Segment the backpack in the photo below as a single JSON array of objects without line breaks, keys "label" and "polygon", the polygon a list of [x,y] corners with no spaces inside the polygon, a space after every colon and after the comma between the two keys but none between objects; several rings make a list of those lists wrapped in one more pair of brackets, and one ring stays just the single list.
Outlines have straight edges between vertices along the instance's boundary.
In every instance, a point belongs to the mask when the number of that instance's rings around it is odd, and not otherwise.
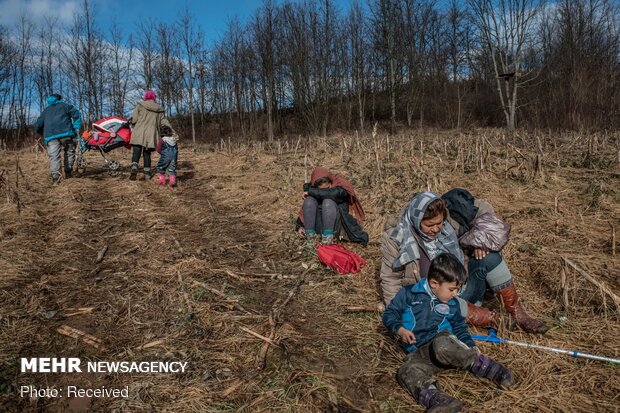
[{"label": "backpack", "polygon": [[362,266],[366,264],[365,260],[355,253],[347,250],[344,246],[337,244],[323,245],[318,243],[317,248],[317,254],[320,262],[329,267],[336,270],[341,274],[356,273],[360,271]]}]

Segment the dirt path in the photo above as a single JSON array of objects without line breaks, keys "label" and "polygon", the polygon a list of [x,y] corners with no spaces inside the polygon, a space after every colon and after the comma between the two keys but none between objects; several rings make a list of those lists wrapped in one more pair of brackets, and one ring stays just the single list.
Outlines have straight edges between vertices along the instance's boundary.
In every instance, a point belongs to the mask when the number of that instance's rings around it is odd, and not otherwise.
[{"label": "dirt path", "polygon": [[[373,309],[377,300],[375,270],[380,254],[376,240],[366,250],[350,245],[370,262],[360,275],[342,277],[318,265],[312,249],[299,242],[291,231],[305,167],[303,158],[259,153],[223,153],[182,151],[178,189],[157,188],[152,181],[129,181],[127,171],[116,177],[109,176],[94,155],[87,175],[51,188],[47,178],[47,164],[41,155],[20,154],[22,174],[16,181],[14,154],[0,157],[0,168],[19,196],[20,212],[13,197],[0,204],[0,411],[234,412],[238,411],[331,412],[421,411],[393,379],[403,355],[394,341],[380,328],[380,317]],[[565,403],[556,386],[570,390],[573,405],[603,411],[617,395],[618,385],[604,385],[599,378],[619,375],[614,369],[588,364],[575,371],[571,360],[549,360],[543,355],[488,346],[484,350],[502,360],[519,360],[513,366],[522,386],[515,392],[500,392],[478,380],[465,380],[462,372],[441,373],[440,378],[452,395],[476,402],[477,411],[553,411],[545,407]],[[190,367],[184,374],[19,374],[18,357],[77,357],[91,361],[187,361]],[[17,397],[21,385],[129,388],[129,398],[35,399]],[[586,344],[612,356],[618,344],[599,329],[591,329],[589,320],[573,318],[544,344],[559,345],[564,337],[583,332]],[[377,199],[369,186],[364,193],[371,241],[377,239],[385,214],[402,201]],[[518,279],[519,287],[529,287],[527,299],[542,312],[540,302],[555,293],[532,277]],[[101,340],[97,347],[59,333],[60,326],[69,326]],[[361,161],[347,166],[360,182],[373,182]],[[516,272],[527,273],[522,257],[530,251],[511,246]],[[514,245],[529,245],[541,235],[520,230]],[[529,215],[529,205],[507,208]],[[525,402],[522,393],[532,388],[539,389]],[[128,154],[118,150],[121,163],[127,165]],[[271,338],[275,345],[267,345],[261,336]],[[523,341],[531,337],[517,335],[511,338]],[[96,258],[105,249],[100,263]],[[533,257],[536,266],[542,258]],[[508,189],[501,196],[511,197]]]},{"label": "dirt path", "polygon": [[[10,396],[3,400],[8,409],[24,411],[103,410],[113,407],[147,410],[157,407],[176,411],[174,399],[182,406],[192,403],[194,391],[209,399],[242,384],[282,381],[317,395],[318,403],[339,404],[311,388],[313,376],[324,373],[345,380],[340,367],[334,366],[333,354],[318,355],[307,352],[306,343],[317,351],[316,341],[335,346],[339,335],[317,337],[309,327],[315,303],[298,305],[293,296],[287,310],[296,315],[278,334],[283,349],[270,349],[267,372],[256,373],[255,360],[263,343],[242,328],[269,336],[268,316],[273,305],[301,285],[303,294],[331,286],[322,274],[314,281],[298,262],[283,264],[278,258],[283,247],[298,255],[296,240],[269,237],[274,225],[258,214],[263,202],[271,202],[269,191],[246,198],[240,189],[254,182],[240,182],[238,171],[223,166],[207,176],[193,165],[211,161],[199,156],[181,164],[180,187],[176,190],[156,187],[153,182],[129,181],[126,174],[112,178],[102,169],[88,170],[84,176],[64,182],[58,187],[48,187],[42,167],[32,165],[37,181],[23,195],[24,210],[15,222],[4,221],[3,243],[10,248],[13,268],[2,280],[2,318],[10,322],[2,330],[5,354],[28,356],[63,356],[94,360],[126,360],[167,359],[190,360],[193,368],[182,377],[156,376],[46,375],[45,382],[90,387],[119,387],[130,385],[130,400],[81,399],[40,399],[36,401]],[[56,332],[64,324],[102,340],[100,349]],[[284,361],[296,364],[305,373],[290,377],[290,370],[269,377]],[[40,375],[19,375],[19,385],[43,386]],[[162,341],[148,351],[135,351],[142,345]],[[256,177],[256,182],[269,182],[272,176]],[[246,393],[237,403],[252,403]],[[5,379],[17,374],[10,365]],[[333,321],[325,319],[322,329],[328,329]],[[96,258],[105,248],[105,254],[99,263]],[[304,338],[287,340],[287,334]]]}]

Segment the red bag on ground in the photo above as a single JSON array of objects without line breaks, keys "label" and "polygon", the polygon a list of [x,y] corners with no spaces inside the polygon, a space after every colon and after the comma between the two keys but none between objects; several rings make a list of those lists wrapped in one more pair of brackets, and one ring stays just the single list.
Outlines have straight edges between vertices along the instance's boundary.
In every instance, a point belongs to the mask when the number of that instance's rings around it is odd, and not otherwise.
[{"label": "red bag on ground", "polygon": [[329,267],[336,270],[341,274],[356,273],[360,271],[362,266],[366,264],[366,261],[354,252],[347,250],[344,246],[337,244],[325,245],[319,244],[317,247],[317,254],[320,262]]}]

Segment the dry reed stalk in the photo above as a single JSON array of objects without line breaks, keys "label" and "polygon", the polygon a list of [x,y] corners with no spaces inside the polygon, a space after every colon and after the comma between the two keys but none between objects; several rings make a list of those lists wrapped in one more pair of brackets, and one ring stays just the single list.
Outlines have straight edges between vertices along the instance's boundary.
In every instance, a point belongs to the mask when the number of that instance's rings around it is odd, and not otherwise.
[{"label": "dry reed stalk", "polygon": [[[275,340],[278,326],[280,322],[280,313],[281,311],[298,291],[304,280],[302,275],[302,278],[296,282],[292,289],[289,292],[285,300],[278,299],[273,305],[269,315],[269,319],[270,331],[269,340]],[[266,359],[269,348],[269,342],[266,342],[261,349],[257,358],[257,365],[258,369],[263,369],[266,365]]]},{"label": "dry reed stalk", "polygon": [[108,245],[104,245],[104,247],[99,251],[95,261],[95,264],[98,264],[102,262],[105,255],[108,249]]},{"label": "dry reed stalk", "polygon": [[232,385],[231,385],[226,389],[218,394],[218,398],[225,399],[238,389],[241,385],[245,383],[245,380],[243,380],[239,378],[238,378],[234,380]]},{"label": "dry reed stalk", "polygon": [[301,135],[299,135],[298,138],[295,148],[294,152],[294,156],[296,157],[297,151],[301,142]]},{"label": "dry reed stalk", "polygon": [[308,174],[307,163],[308,157],[307,152],[304,156],[304,183],[307,183],[308,181]]},{"label": "dry reed stalk", "polygon": [[423,167],[424,165],[424,144],[423,140],[420,140],[420,166]]},{"label": "dry reed stalk", "polygon": [[344,308],[350,312],[377,312],[378,310],[376,306],[375,307],[369,306],[348,306]]},{"label": "dry reed stalk", "polygon": [[535,160],[534,175],[542,181],[546,180],[545,179],[545,175],[543,162],[544,158],[544,154],[540,140],[539,136],[537,134],[535,138],[536,140],[536,146],[537,152]]},{"label": "dry reed stalk", "polygon": [[380,182],[383,183],[382,165],[381,164],[379,152],[380,148],[376,138],[377,136],[377,130],[378,122],[375,122],[372,133],[372,137],[374,145],[375,158]]},{"label": "dry reed stalk", "polygon": [[158,339],[158,340],[153,341],[143,345],[136,347],[135,350],[139,350],[137,351],[143,350],[157,346],[158,346],[164,343],[166,341],[162,339]]},{"label": "dry reed stalk", "polygon": [[236,300],[229,297],[227,295],[216,289],[211,287],[204,283],[194,280],[193,281],[193,285],[199,286],[221,298],[225,299],[227,301],[232,304],[233,308],[239,311],[252,314],[252,312],[246,309],[242,306]]},{"label": "dry reed stalk", "polygon": [[72,311],[72,312],[64,314],[65,317],[69,317],[78,315],[89,314],[96,308],[94,307],[83,307],[79,308],[69,308],[64,311]]},{"label": "dry reed stalk", "polygon": [[175,245],[178,249],[181,254],[184,254],[184,250],[181,245],[177,238],[173,236],[172,238]]},{"label": "dry reed stalk", "polygon": [[135,246],[130,249],[122,253],[121,256],[125,256],[133,253],[137,251],[140,248],[137,246]]},{"label": "dry reed stalk", "polygon": [[267,282],[267,280],[263,278],[252,278],[244,277],[228,269],[221,271],[225,274],[236,280],[247,283],[253,283],[257,282],[262,283]]},{"label": "dry reed stalk", "polygon": [[96,337],[74,328],[66,325],[61,325],[56,331],[61,334],[67,336],[77,339],[81,340],[87,344],[98,349],[102,351],[106,351],[106,348],[102,345],[102,341]]},{"label": "dry reed stalk", "polygon": [[239,329],[249,334],[266,342],[267,343],[276,347],[280,347],[278,343],[277,343],[273,340],[245,327],[241,326]]},{"label": "dry reed stalk", "polygon": [[608,296],[613,300],[616,305],[619,312],[620,312],[620,296],[616,295],[604,282],[596,280],[593,276],[587,273],[565,257],[561,257],[564,262],[575,270],[587,280],[591,283],[598,287],[602,294],[606,294]]},{"label": "dry reed stalk", "polygon": [[562,294],[564,309],[567,310],[569,309],[569,304],[568,285],[566,263],[562,260],[561,264],[560,273],[560,287]]},{"label": "dry reed stalk", "polygon": [[508,179],[508,173],[509,169],[508,164],[509,166],[509,150],[508,145],[506,141],[505,136],[506,135],[502,134],[502,143],[504,147],[505,160],[504,165],[505,163],[504,179]]}]

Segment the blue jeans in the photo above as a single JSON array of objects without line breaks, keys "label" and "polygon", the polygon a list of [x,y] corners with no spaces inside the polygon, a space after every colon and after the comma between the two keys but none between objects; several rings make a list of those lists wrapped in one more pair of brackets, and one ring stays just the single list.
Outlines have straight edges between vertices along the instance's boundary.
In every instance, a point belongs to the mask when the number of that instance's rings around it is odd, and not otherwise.
[{"label": "blue jeans", "polygon": [[157,169],[158,173],[162,174],[166,174],[176,176],[177,163],[178,153],[178,146],[176,145],[172,146],[165,142],[163,142],[161,154],[157,165]]},{"label": "blue jeans", "polygon": [[486,257],[480,260],[470,257],[468,264],[468,277],[466,286],[464,291],[459,296],[470,303],[475,303],[482,300],[488,284],[496,292],[508,286],[512,283],[512,277],[503,259],[502,255],[498,252],[489,252]]}]

